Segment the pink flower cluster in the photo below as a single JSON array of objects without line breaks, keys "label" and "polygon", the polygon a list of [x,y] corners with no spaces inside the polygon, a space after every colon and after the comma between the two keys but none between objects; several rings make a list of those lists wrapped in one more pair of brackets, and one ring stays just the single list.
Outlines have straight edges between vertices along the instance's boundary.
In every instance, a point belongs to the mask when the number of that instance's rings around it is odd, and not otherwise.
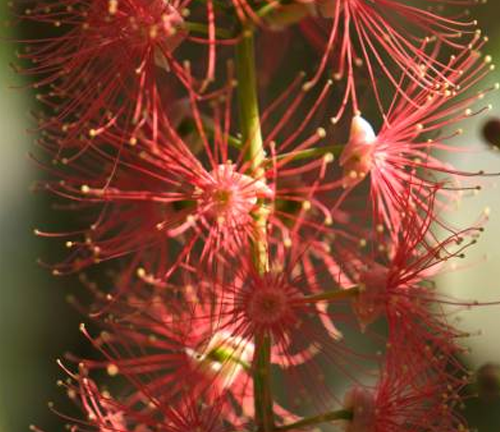
[{"label": "pink flower cluster", "polygon": [[69,377],[60,383],[81,410],[82,416],[61,414],[71,431],[128,432],[259,432],[330,430],[332,424],[349,432],[448,432],[469,430],[459,410],[470,375],[460,361],[465,333],[453,326],[452,311],[476,302],[456,300],[435,288],[432,279],[438,274],[452,269],[484,229],[484,215],[471,227],[456,227],[447,221],[447,213],[466,193],[478,190],[488,173],[459,171],[446,161],[446,152],[464,151],[450,141],[462,132],[454,125],[489,108],[480,104],[488,90],[477,85],[494,66],[483,52],[486,41],[467,11],[473,0],[40,0],[17,14],[19,19],[48,33],[42,38],[24,41],[18,71],[31,79],[40,104],[38,148],[33,157],[48,175],[35,189],[51,193],[58,208],[71,213],[71,228],[55,231],[36,230],[37,235],[55,238],[68,248],[63,260],[41,263],[58,276],[77,272],[92,297],[92,304],[72,298],[72,303],[89,321],[80,328],[98,353],[93,359],[70,355],[61,365]]}]

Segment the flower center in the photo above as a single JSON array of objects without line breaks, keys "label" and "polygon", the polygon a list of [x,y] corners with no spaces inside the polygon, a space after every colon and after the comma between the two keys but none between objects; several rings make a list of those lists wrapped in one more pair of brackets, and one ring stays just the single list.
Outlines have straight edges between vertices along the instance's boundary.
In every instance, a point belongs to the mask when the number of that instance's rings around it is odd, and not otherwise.
[{"label": "flower center", "polygon": [[233,198],[234,193],[230,190],[226,189],[221,189],[214,191],[213,198],[215,208],[217,213],[222,213],[226,211],[229,207]]},{"label": "flower center", "polygon": [[375,265],[360,275],[360,293],[353,304],[354,310],[360,324],[363,329],[375,321],[384,313],[384,309],[387,298],[388,269],[380,265]]},{"label": "flower center", "polygon": [[258,289],[250,296],[247,308],[247,313],[254,323],[263,326],[269,326],[283,319],[290,311],[290,307],[287,296],[283,290],[274,290],[270,288],[262,290]]},{"label": "flower center", "polygon": [[376,404],[375,395],[368,390],[360,387],[353,387],[346,394],[344,402],[344,407],[353,412],[353,417],[345,429],[346,432],[368,432],[376,429]]},{"label": "flower center", "polygon": [[219,221],[229,223],[230,226],[240,226],[249,220],[249,216],[255,207],[259,199],[272,197],[272,190],[263,182],[246,175],[237,172],[234,164],[224,164],[218,166],[215,170],[210,173],[211,178],[205,185],[201,187],[200,204],[202,209],[210,216]]}]

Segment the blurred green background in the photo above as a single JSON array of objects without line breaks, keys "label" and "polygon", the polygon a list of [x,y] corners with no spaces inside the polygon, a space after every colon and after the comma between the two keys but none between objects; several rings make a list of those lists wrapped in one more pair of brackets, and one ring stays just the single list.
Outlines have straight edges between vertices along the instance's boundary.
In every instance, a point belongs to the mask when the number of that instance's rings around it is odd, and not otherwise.
[{"label": "blurred green background", "polygon": [[[33,144],[33,136],[25,131],[32,125],[30,115],[33,99],[30,89],[14,90],[10,87],[24,85],[12,72],[9,63],[15,60],[15,44],[3,41],[0,46],[0,135],[1,139],[0,172],[0,432],[16,432],[27,431],[30,424],[34,422],[48,432],[63,430],[62,421],[48,411],[47,402],[52,399],[63,400],[55,383],[62,373],[54,361],[66,351],[83,353],[85,345],[77,329],[80,317],[65,301],[65,296],[77,288],[78,283],[70,278],[56,279],[36,264],[37,256],[50,256],[48,248],[54,243],[33,237],[33,228],[52,217],[46,197],[35,196],[29,192],[30,185],[40,174],[27,156]],[[468,255],[466,269],[441,278],[440,285],[459,297],[490,301],[500,299],[500,190],[497,186],[500,180],[493,178],[488,183],[488,189],[471,198],[467,198],[453,216],[459,222],[471,222],[481,208],[487,208],[492,218],[479,245]],[[472,332],[481,330],[481,334],[466,341],[472,348],[472,352],[465,361],[474,369],[487,362],[500,362],[500,307],[485,307],[460,314],[460,325]],[[466,412],[480,432],[500,432],[500,398],[488,402],[472,399],[467,403]],[[496,1],[479,7],[475,11],[481,25],[491,41],[487,49],[495,58],[500,58],[500,4]],[[468,170],[500,171],[500,152],[492,150],[482,143],[484,152],[463,156],[458,155],[453,162],[458,166]],[[494,107],[487,115],[473,118],[464,127],[465,132],[461,139],[464,145],[481,143],[481,128],[489,118],[500,117],[500,102],[498,94],[493,93],[487,97]],[[2,33],[8,37],[19,37],[19,30],[5,25]],[[0,6],[0,15],[5,21],[8,15],[7,2],[3,0]],[[490,84],[500,80],[500,74],[497,70],[490,78]]]},{"label": "blurred green background", "polygon": [[[49,204],[44,197],[33,195],[29,190],[32,183],[40,174],[27,154],[33,147],[34,136],[26,131],[33,125],[30,112],[33,108],[33,95],[29,89],[11,88],[26,85],[13,72],[9,64],[15,60],[15,44],[2,40],[0,47],[0,132],[2,153],[0,157],[0,396],[0,432],[15,432],[28,431],[29,425],[35,423],[48,431],[64,430],[62,422],[48,410],[47,401],[61,397],[61,391],[56,386],[56,380],[61,377],[61,370],[56,364],[56,359],[66,351],[83,352],[79,346],[83,341],[78,332],[78,322],[82,319],[66,303],[65,296],[72,289],[73,281],[69,279],[56,279],[36,264],[37,257],[48,256],[50,244],[33,236],[33,229],[44,220],[49,219],[44,215],[50,213]],[[0,16],[2,20],[2,36],[13,38],[20,37],[18,29],[13,29],[5,22],[10,16],[7,2],[3,0],[0,4]]]}]

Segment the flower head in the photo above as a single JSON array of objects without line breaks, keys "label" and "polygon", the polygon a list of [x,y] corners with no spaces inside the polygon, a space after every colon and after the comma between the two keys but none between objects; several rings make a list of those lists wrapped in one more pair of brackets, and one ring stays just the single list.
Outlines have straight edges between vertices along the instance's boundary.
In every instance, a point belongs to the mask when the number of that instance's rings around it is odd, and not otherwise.
[{"label": "flower head", "polygon": [[50,118],[41,119],[41,127],[64,147],[71,147],[80,144],[79,135],[84,134],[93,138],[112,126],[116,126],[130,135],[144,121],[145,115],[155,117],[161,108],[160,91],[157,80],[161,74],[157,65],[165,65],[187,84],[185,73],[173,56],[175,50],[189,36],[181,11],[184,2],[179,0],[170,1],[160,0],[71,0],[47,3],[43,1],[25,12],[25,18],[31,22],[52,24],[63,29],[63,33],[53,37],[29,43],[28,48],[21,58],[31,61],[32,65],[20,70],[25,74],[36,78],[35,87],[41,91],[39,99],[54,111]]},{"label": "flower head", "polygon": [[[234,163],[226,157],[220,161],[209,159],[203,164],[182,139],[164,122],[165,127],[161,149],[152,149],[152,144],[146,143],[140,152],[124,152],[116,162],[114,154],[108,154],[97,148],[90,148],[78,163],[80,167],[85,164],[89,170],[74,170],[57,173],[66,180],[46,183],[43,187],[66,199],[70,199],[96,219],[89,228],[80,232],[64,233],[72,253],[68,260],[53,267],[57,273],[65,273],[77,270],[94,263],[128,254],[147,267],[153,267],[177,241],[184,241],[184,248],[181,258],[197,255],[204,262],[210,262],[217,253],[233,250],[246,243],[254,236],[253,212],[259,200],[268,200],[273,197],[273,190],[263,182],[252,177],[247,162]],[[164,272],[173,271],[176,266],[176,261],[164,267]],[[205,156],[211,157],[211,150],[206,149]],[[109,171],[114,176],[110,180]],[[150,254],[147,260],[144,253]]]},{"label": "flower head", "polygon": [[[58,235],[36,231],[42,235],[65,237],[72,253],[66,261],[53,267],[56,273],[68,273],[105,260],[128,255],[141,267],[160,278],[167,279],[185,259],[210,265],[219,253],[237,254],[240,249],[256,238],[255,217],[257,209],[267,214],[271,244],[275,239],[287,247],[290,243],[315,238],[317,233],[338,232],[327,228],[334,221],[331,212],[315,195],[334,157],[329,153],[297,167],[294,153],[306,150],[325,137],[324,129],[307,128],[308,118],[304,119],[289,132],[278,146],[275,141],[287,123],[292,123],[295,108],[275,124],[270,121],[271,109],[262,116],[265,127],[265,147],[269,155],[259,168],[252,168],[253,161],[242,157],[248,145],[231,134],[230,99],[233,85],[229,82],[224,97],[210,103],[209,107],[197,103],[193,93],[187,109],[184,105],[178,111],[185,113],[178,131],[167,114],[148,120],[131,140],[124,141],[122,135],[107,131],[94,139],[83,137],[86,153],[77,159],[60,161],[55,157],[47,168],[57,180],[42,183],[41,188],[71,201],[70,206],[79,210],[90,219],[90,228]],[[310,111],[311,116],[318,111],[331,86],[327,85],[318,97]],[[174,249],[180,241],[183,249],[176,261],[166,257],[166,251]],[[299,106],[306,93],[301,90],[292,105]],[[58,152],[57,146],[45,147],[50,156]],[[316,255],[322,255],[328,260],[327,253],[317,249]],[[157,262],[162,262],[161,269],[155,268]]]},{"label": "flower head", "polygon": [[[357,386],[350,389],[346,395],[344,407],[352,412],[352,419],[344,424],[346,432],[396,432],[403,431],[420,432],[437,431],[450,432],[464,429],[465,420],[453,410],[459,402],[459,398],[449,400],[448,395],[452,386],[448,387],[440,378],[424,379],[415,372],[404,371],[404,366],[396,369],[390,369],[387,365],[381,373],[381,377],[375,388],[369,388]],[[426,366],[422,363],[420,371],[426,371]],[[457,392],[460,387],[454,388]]]},{"label": "flower head", "polygon": [[200,210],[216,220],[221,224],[225,224],[237,229],[245,219],[247,219],[256,206],[259,199],[269,199],[273,197],[273,190],[262,181],[237,171],[237,167],[231,163],[227,163],[216,166],[214,170],[198,185],[195,194],[198,198]]},{"label": "flower head", "polygon": [[[339,328],[348,320],[342,312],[342,302],[350,296],[340,289],[325,292],[325,279],[321,270],[316,267],[316,279],[307,281],[301,256],[303,252],[300,247],[291,247],[282,257],[278,252],[266,271],[260,271],[251,257],[237,257],[221,267],[221,271],[211,290],[217,312],[215,320],[223,331],[235,338],[245,341],[255,341],[254,349],[257,354],[264,343],[269,343],[270,355],[270,368],[280,368],[284,385],[299,385],[298,394],[290,395],[288,403],[305,411],[311,407],[323,407],[338,397],[325,379],[327,369],[343,371],[351,378],[351,370],[361,375],[366,374],[366,364],[377,359],[367,354],[359,354],[350,348],[349,341],[345,341]],[[284,413],[283,419],[294,418],[288,413]],[[253,358],[252,369],[256,366],[257,356]]]},{"label": "flower head", "polygon": [[[446,80],[430,89],[422,89],[413,83],[409,85],[408,91],[411,101],[400,95],[396,96],[378,134],[368,121],[359,115],[354,116],[351,123],[351,134],[340,158],[340,164],[343,169],[343,186],[349,190],[355,188],[364,178],[369,177],[372,206],[376,221],[384,226],[394,234],[399,230],[404,211],[429,214],[428,203],[424,197],[438,189],[437,199],[435,203],[436,216],[458,201],[463,190],[476,189],[478,185],[463,184],[467,179],[484,173],[465,172],[455,169],[450,163],[441,161],[436,155],[436,151],[461,151],[447,142],[461,131],[444,135],[436,136],[437,129],[450,127],[459,121],[488,109],[484,107],[475,112],[470,108],[473,103],[483,98],[485,91],[480,91],[470,96],[463,96],[490,68],[488,58],[483,58],[477,50],[481,48],[481,42],[477,47],[452,59],[449,68],[445,72]],[[409,198],[414,210],[405,208]]]},{"label": "flower head", "polygon": [[[426,373],[439,376],[443,382],[453,382],[455,373],[463,373],[463,368],[455,357],[463,351],[460,340],[467,334],[454,327],[451,317],[450,306],[459,307],[476,304],[470,300],[456,300],[436,291],[432,278],[447,269],[447,265],[454,259],[463,258],[465,250],[474,243],[482,228],[470,228],[438,240],[430,231],[432,226],[432,210],[423,225],[417,215],[407,212],[403,222],[401,234],[384,260],[374,258],[371,263],[367,259],[357,271],[359,293],[352,301],[353,310],[363,331],[382,316],[386,320],[388,335],[388,356],[396,362],[403,363],[406,370],[425,368]],[[428,198],[432,208],[433,196]]]},{"label": "flower head", "polygon": [[210,309],[206,304],[192,305],[178,301],[171,301],[167,307],[159,297],[147,298],[144,290],[136,290],[138,295],[121,296],[106,306],[108,313],[116,314],[115,322],[110,321],[99,337],[92,337],[83,325],[81,330],[104,356],[105,360],[84,359],[79,362],[87,369],[105,369],[110,375],[123,377],[132,389],[128,397],[129,402],[140,401],[146,396],[159,407],[182,406],[184,400],[202,400],[209,404],[216,404],[221,398],[232,402],[222,405],[221,409],[227,418],[234,419],[238,408],[248,410],[251,391],[251,381],[248,374],[253,354],[253,345],[251,341],[245,341],[219,328]]},{"label": "flower head", "polygon": [[[163,404],[141,388],[137,388],[133,382],[128,382],[123,385],[118,396],[112,396],[109,391],[100,389],[94,380],[89,377],[89,371],[81,364],[78,374],[72,373],[64,366],[62,366],[70,376],[65,382],[59,380],[59,385],[65,388],[69,397],[81,408],[84,418],[80,419],[67,416],[56,412],[70,421],[70,430],[75,432],[80,431],[113,432],[123,431],[144,432],[160,431],[165,432],[225,432],[239,427],[223,417],[222,411],[229,401],[222,396],[209,402],[202,398],[195,398],[187,392],[180,401]],[[140,392],[141,398],[137,399],[131,396],[130,391]],[[38,428],[32,426],[32,430],[39,432]]]},{"label": "flower head", "polygon": [[[302,31],[323,54],[319,69],[312,82],[317,81],[331,59],[333,67],[333,75],[336,80],[346,79],[344,96],[335,118],[339,119],[344,112],[348,102],[352,102],[354,112],[358,112],[360,102],[358,98],[359,87],[357,80],[358,70],[363,69],[363,77],[369,84],[374,93],[378,106],[385,112],[379,73],[387,79],[387,83],[394,87],[399,94],[411,103],[411,96],[401,84],[401,76],[406,77],[419,88],[433,88],[435,83],[446,79],[447,64],[445,58],[435,57],[433,53],[442,46],[455,53],[463,51],[478,33],[475,29],[476,21],[467,19],[465,13],[452,14],[447,16],[427,7],[436,4],[433,0],[424,1],[421,6],[411,5],[393,0],[314,0],[318,17],[301,22]],[[474,0],[462,0],[454,3],[459,6],[475,4]]]}]

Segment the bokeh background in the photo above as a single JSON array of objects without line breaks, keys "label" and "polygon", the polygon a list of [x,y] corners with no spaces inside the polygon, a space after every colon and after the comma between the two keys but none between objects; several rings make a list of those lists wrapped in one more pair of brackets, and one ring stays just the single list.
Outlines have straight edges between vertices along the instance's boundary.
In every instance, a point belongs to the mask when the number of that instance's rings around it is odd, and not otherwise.
[{"label": "bokeh background", "polygon": [[[27,431],[30,424],[34,422],[48,432],[63,430],[62,421],[48,410],[47,402],[55,399],[64,408],[64,399],[55,382],[62,374],[55,360],[69,350],[83,355],[87,347],[78,331],[78,324],[82,318],[65,301],[66,296],[79,289],[79,281],[71,278],[55,278],[36,264],[38,256],[50,256],[51,243],[34,237],[33,228],[54,217],[46,197],[30,194],[30,186],[40,173],[28,156],[33,144],[34,136],[26,131],[33,126],[30,113],[33,108],[34,96],[28,86],[13,73],[9,64],[15,60],[16,44],[4,39],[0,44],[0,305],[0,432],[16,432]],[[438,284],[457,296],[484,301],[500,300],[500,186],[500,179],[491,178],[487,183],[488,187],[475,196],[466,198],[451,216],[458,222],[471,222],[480,211],[486,211],[491,217],[485,233],[478,246],[469,253],[460,271],[441,277]],[[470,354],[464,358],[464,363],[474,370],[488,362],[500,363],[500,306],[493,306],[460,313],[460,325],[476,335],[465,341],[472,349]],[[500,171],[500,153],[487,145],[482,136],[482,129],[488,120],[500,118],[500,101],[498,93],[487,96],[494,109],[485,115],[473,118],[464,127],[465,134],[460,138],[463,145],[478,144],[483,146],[483,152],[457,156],[453,162],[459,167],[469,170]],[[500,432],[500,397],[487,399],[471,398],[464,409],[473,426],[481,432]],[[494,59],[500,57],[500,2],[494,1],[478,7],[474,11],[490,42],[487,49]],[[6,39],[20,37],[20,29],[9,25],[9,12],[6,0],[0,1],[0,18],[5,23],[2,32]],[[500,80],[500,72],[496,71],[489,77],[490,85]]]}]

